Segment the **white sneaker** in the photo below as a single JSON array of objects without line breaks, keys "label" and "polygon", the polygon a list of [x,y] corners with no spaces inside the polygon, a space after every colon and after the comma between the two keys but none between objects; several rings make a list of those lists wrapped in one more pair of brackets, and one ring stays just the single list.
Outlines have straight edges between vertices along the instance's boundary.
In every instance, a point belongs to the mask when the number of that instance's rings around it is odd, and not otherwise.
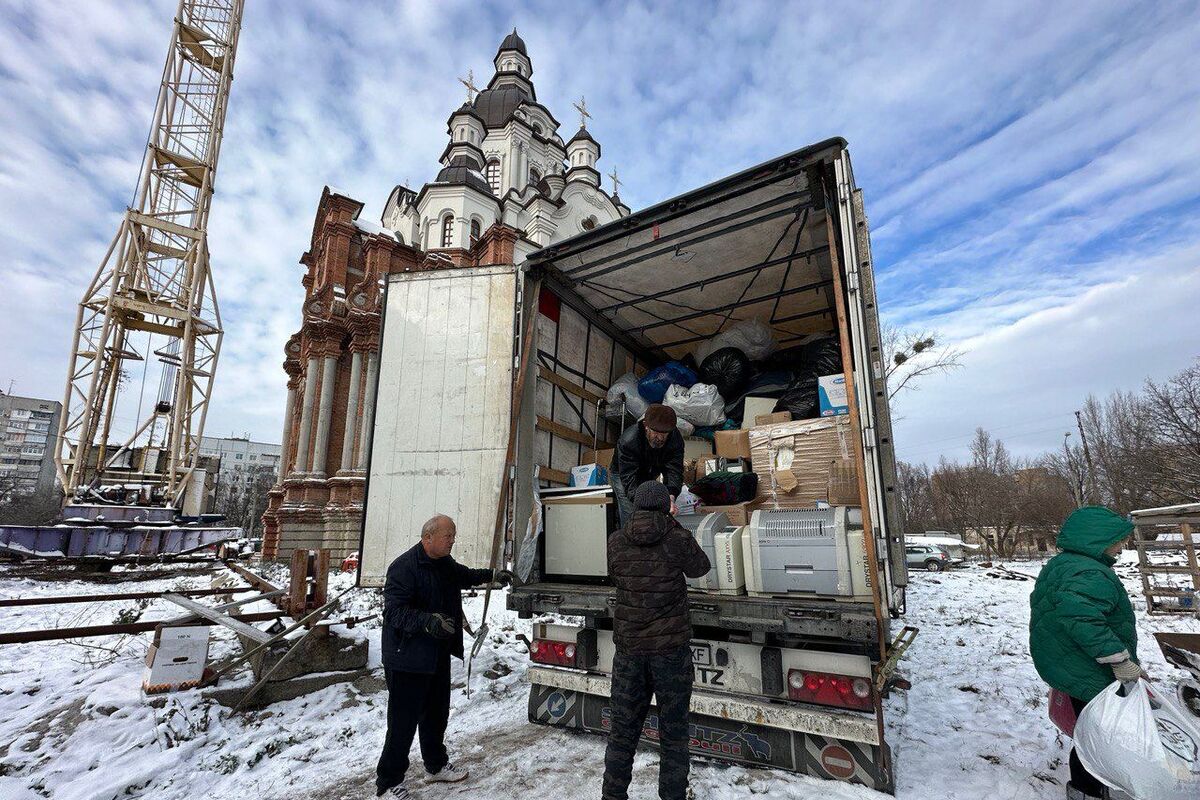
[{"label": "white sneaker", "polygon": [[404,784],[400,784],[389,789],[383,793],[382,797],[389,798],[393,800],[410,800],[411,796]]},{"label": "white sneaker", "polygon": [[431,773],[428,778],[428,782],[458,782],[467,778],[469,773],[466,768],[456,767],[452,762],[448,762],[436,773]]}]

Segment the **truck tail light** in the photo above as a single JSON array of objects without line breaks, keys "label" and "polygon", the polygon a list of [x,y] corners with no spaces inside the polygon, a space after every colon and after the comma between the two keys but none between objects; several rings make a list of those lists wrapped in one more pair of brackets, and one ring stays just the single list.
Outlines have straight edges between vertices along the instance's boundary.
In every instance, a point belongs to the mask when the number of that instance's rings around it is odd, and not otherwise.
[{"label": "truck tail light", "polygon": [[788,670],[788,694],[791,699],[811,703],[861,710],[867,710],[873,707],[872,696],[872,688],[869,680],[865,678],[799,670]]},{"label": "truck tail light", "polygon": [[534,662],[573,667],[577,666],[576,661],[577,649],[575,643],[547,640],[533,640],[530,644],[530,656]]}]

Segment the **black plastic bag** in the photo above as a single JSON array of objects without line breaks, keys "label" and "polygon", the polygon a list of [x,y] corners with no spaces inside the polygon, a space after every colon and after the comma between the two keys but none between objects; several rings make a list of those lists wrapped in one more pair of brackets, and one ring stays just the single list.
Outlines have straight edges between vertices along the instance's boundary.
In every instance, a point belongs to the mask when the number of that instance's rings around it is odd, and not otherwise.
[{"label": "black plastic bag", "polygon": [[781,396],[774,408],[775,412],[786,411],[791,413],[793,420],[815,418],[819,416],[819,398],[817,374],[807,373],[798,376]]},{"label": "black plastic bag", "polygon": [[727,398],[739,395],[752,376],[751,362],[741,350],[731,347],[726,347],[715,351],[706,357],[700,367],[700,382],[716,386],[721,397]]},{"label": "black plastic bag", "polygon": [[804,345],[803,370],[817,376],[824,376],[843,373],[842,358],[839,339],[831,335]]},{"label": "black plastic bag", "polygon": [[725,412],[727,418],[734,420],[740,426],[743,421],[745,398],[749,396],[775,398],[782,397],[793,382],[795,377],[794,373],[785,371],[761,373],[755,376],[747,385],[743,391],[732,399],[727,399]]}]

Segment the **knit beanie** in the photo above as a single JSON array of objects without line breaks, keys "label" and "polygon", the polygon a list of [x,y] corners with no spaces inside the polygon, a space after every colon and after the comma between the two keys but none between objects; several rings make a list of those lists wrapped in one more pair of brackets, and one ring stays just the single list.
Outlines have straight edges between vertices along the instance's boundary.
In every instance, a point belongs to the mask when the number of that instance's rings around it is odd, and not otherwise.
[{"label": "knit beanie", "polygon": [[640,510],[649,510],[670,513],[671,502],[669,491],[665,485],[657,481],[646,481],[639,485],[635,491],[634,498],[635,507]]}]

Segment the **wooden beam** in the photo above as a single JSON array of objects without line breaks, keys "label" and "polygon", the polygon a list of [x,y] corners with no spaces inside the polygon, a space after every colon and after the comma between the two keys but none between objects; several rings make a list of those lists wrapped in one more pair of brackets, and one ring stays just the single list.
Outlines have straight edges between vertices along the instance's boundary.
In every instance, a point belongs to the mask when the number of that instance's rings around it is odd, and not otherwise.
[{"label": "wooden beam", "polygon": [[241,635],[246,636],[259,643],[264,642],[270,638],[269,634],[220,611],[174,593],[167,593],[163,598],[201,617],[226,627]]},{"label": "wooden beam", "polygon": [[580,432],[542,416],[538,416],[536,426],[539,429],[580,444],[593,449],[612,449],[614,444],[604,441],[596,441]]},{"label": "wooden beam", "polygon": [[574,383],[566,378],[543,365],[539,365],[539,377],[553,384],[568,393],[597,405],[606,400],[606,398]]},{"label": "wooden beam", "polygon": [[554,483],[558,483],[564,485],[569,485],[570,481],[569,473],[551,468],[547,466],[538,466],[539,474],[538,472],[539,479]]}]

